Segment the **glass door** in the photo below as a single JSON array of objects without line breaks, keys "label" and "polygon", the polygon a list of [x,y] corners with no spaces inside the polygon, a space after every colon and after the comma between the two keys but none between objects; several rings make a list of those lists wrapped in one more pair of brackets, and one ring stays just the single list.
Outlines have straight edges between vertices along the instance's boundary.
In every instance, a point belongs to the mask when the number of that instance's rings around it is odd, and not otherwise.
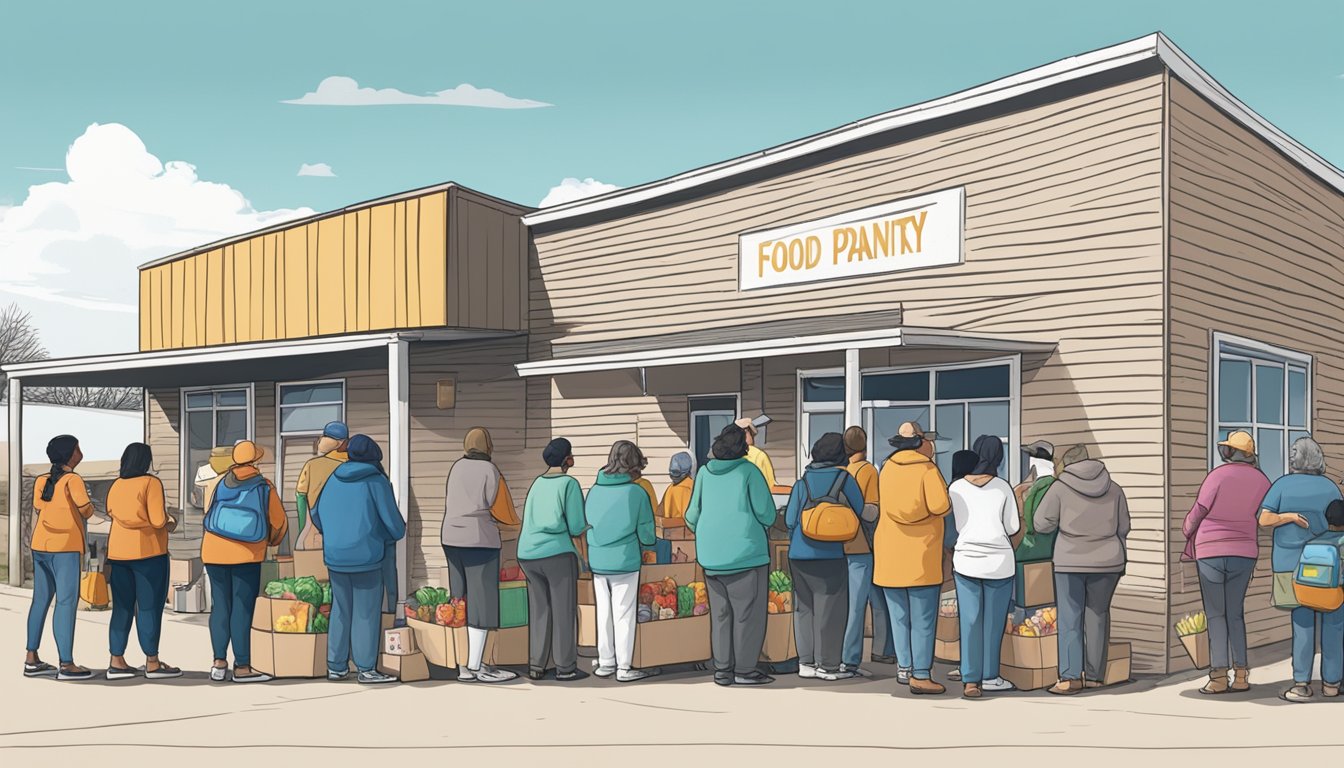
[{"label": "glass door", "polygon": [[214,472],[210,467],[210,455],[214,447],[232,447],[236,442],[251,438],[252,393],[250,387],[228,387],[230,388],[183,390],[182,398],[184,408],[183,469],[184,509],[203,515],[204,501],[201,490],[194,481],[199,477],[213,476]]},{"label": "glass door", "polygon": [[690,417],[690,450],[697,469],[711,459],[711,450],[713,442],[723,429],[738,418],[738,401],[736,395],[693,397],[689,399],[688,405]]}]

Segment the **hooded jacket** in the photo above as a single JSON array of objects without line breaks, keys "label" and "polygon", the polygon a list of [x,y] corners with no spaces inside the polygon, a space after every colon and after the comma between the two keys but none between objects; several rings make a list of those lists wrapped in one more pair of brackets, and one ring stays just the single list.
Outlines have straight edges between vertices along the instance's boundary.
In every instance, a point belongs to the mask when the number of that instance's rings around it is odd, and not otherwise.
[{"label": "hooded jacket", "polygon": [[879,518],[874,537],[874,585],[888,588],[904,588],[936,586],[943,584],[944,531],[945,517],[951,509],[947,486],[937,466],[931,459],[916,451],[907,450],[894,453],[885,463],[879,477]]},{"label": "hooded jacket", "polygon": [[348,462],[336,468],[323,488],[321,504],[313,509],[313,524],[323,533],[323,558],[328,570],[346,574],[379,570],[385,557],[387,546],[403,538],[406,532],[405,523],[397,506],[390,482],[374,464],[361,462]]},{"label": "hooded jacket", "polygon": [[1033,521],[1035,530],[1043,535],[1058,531],[1053,557],[1054,571],[1064,573],[1124,573],[1127,559],[1125,540],[1130,530],[1130,517],[1125,493],[1111,478],[1103,463],[1096,460],[1085,460],[1067,466],[1057,480],[1050,485],[1035,512]]},{"label": "hooded jacket", "polygon": [[744,459],[712,459],[697,473],[690,502],[685,515],[687,527],[696,535],[697,560],[708,575],[729,575],[769,565],[769,552],[766,531],[776,521],[777,509],[765,477],[755,465]]},{"label": "hooded jacket", "polygon": [[556,468],[534,479],[525,499],[521,533],[518,544],[518,560],[538,560],[561,555],[577,555],[572,538],[582,534],[586,526],[583,493],[577,480]]},{"label": "hooded jacket", "polygon": [[626,474],[615,475],[599,472],[594,486],[589,491],[583,508],[590,526],[586,536],[590,569],[594,574],[611,575],[639,572],[641,564],[641,546],[652,546],[656,541],[652,506],[647,493]]}]

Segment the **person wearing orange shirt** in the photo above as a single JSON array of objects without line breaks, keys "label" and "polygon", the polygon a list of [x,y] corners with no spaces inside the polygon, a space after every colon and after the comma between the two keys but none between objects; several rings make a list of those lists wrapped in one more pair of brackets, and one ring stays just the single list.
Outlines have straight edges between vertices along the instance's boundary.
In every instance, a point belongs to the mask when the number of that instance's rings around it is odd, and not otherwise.
[{"label": "person wearing orange shirt", "polygon": [[[61,434],[49,441],[46,452],[51,464],[50,472],[37,478],[34,487],[34,506],[37,513],[31,544],[34,566],[34,590],[27,623],[28,635],[24,675],[30,677],[55,677],[59,680],[87,680],[93,678],[93,672],[73,662],[73,646],[81,566],[86,544],[86,522],[94,510],[83,479],[73,472],[83,457],[76,437]],[[44,626],[54,597],[55,603],[53,629],[60,661],[59,669],[40,660],[38,651]]]},{"label": "person wearing orange shirt", "polygon": [[[268,546],[278,546],[288,534],[288,520],[275,486],[263,477],[258,465],[266,453],[251,441],[241,441],[233,447],[231,455],[233,464],[222,476],[207,501],[207,529],[203,537],[201,555],[210,582],[212,607],[209,624],[214,656],[210,679],[220,683],[228,678],[227,654],[231,645],[234,654],[233,683],[264,682],[272,678],[253,669],[250,663],[250,631],[256,600],[260,592],[261,567]],[[210,530],[210,515],[218,513],[217,503],[221,501],[223,489],[243,495],[258,486],[265,486],[267,527],[266,537],[258,541],[243,541],[227,538]]]},{"label": "person wearing orange shirt", "polygon": [[164,488],[160,479],[150,473],[153,458],[150,446],[144,443],[130,443],[123,454],[118,478],[107,492],[107,511],[112,520],[107,552],[110,590],[112,594],[112,612],[109,628],[110,663],[105,675],[110,681],[136,677],[137,671],[128,665],[124,657],[133,623],[136,627],[140,647],[146,658],[144,670],[146,679],[167,679],[181,676],[182,670],[162,662],[159,657],[162,616],[168,591],[169,572],[168,535],[178,522],[166,513]]},{"label": "person wearing orange shirt", "polygon": [[693,459],[688,452],[679,452],[672,457],[669,467],[669,475],[671,483],[665,491],[661,504],[654,507],[662,518],[683,518],[693,493]]},{"label": "person wearing orange shirt", "polygon": [[849,602],[842,657],[842,670],[866,678],[870,674],[861,667],[866,612],[871,608],[872,618],[872,661],[880,663],[895,663],[889,617],[884,596],[873,584],[873,567],[872,540],[879,511],[879,493],[878,470],[867,459],[868,436],[863,428],[851,425],[843,434],[844,446],[849,456],[846,469],[858,484],[864,499],[863,511],[860,517],[860,529],[853,540],[844,545],[848,569]]}]

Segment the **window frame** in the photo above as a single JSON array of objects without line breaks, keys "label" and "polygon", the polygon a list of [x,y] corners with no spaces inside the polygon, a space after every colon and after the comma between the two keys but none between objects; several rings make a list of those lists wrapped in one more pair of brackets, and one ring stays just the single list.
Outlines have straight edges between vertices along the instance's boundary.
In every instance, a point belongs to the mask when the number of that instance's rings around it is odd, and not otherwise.
[{"label": "window frame", "polygon": [[[1217,447],[1220,428],[1224,426],[1235,429],[1248,428],[1257,441],[1259,451],[1259,429],[1278,429],[1284,434],[1282,461],[1286,472],[1291,448],[1290,433],[1303,432],[1311,436],[1314,431],[1315,364],[1313,356],[1296,350],[1221,332],[1213,331],[1211,335],[1209,350],[1209,381],[1206,426],[1208,442],[1207,464],[1210,471],[1222,463]],[[1224,359],[1243,360],[1251,364],[1249,401],[1250,421],[1246,423],[1223,422],[1220,418],[1221,363]],[[1271,424],[1258,421],[1257,384],[1257,363],[1281,366],[1283,374],[1282,424]],[[1293,370],[1303,371],[1305,375],[1304,426],[1290,425],[1291,374]]]},{"label": "window frame", "polygon": [[729,412],[722,409],[698,409],[694,408],[695,401],[716,398],[732,398],[735,404],[731,419],[735,421],[740,418],[742,397],[740,392],[727,392],[723,393],[699,393],[687,396],[688,422],[688,442],[686,450],[692,457],[693,465],[693,472],[697,472],[700,467],[699,457],[695,456],[695,441],[696,435],[695,420],[697,414],[712,415],[721,415]]},{"label": "window frame", "polygon": [[283,421],[283,413],[288,410],[310,406],[329,405],[336,404],[336,401],[325,401],[288,405],[282,405],[282,393],[284,388],[291,387],[323,385],[339,385],[341,389],[341,398],[339,402],[341,409],[341,416],[340,421],[344,421],[348,411],[348,389],[344,378],[337,379],[324,379],[277,382],[275,391],[276,425],[277,442],[282,438],[288,437],[321,436],[322,429],[308,430],[284,431],[282,427]]},{"label": "window frame", "polygon": [[254,382],[244,383],[182,387],[179,388],[179,488],[178,509],[181,514],[187,509],[191,489],[194,485],[195,473],[189,472],[187,467],[188,447],[189,412],[203,412],[207,410],[203,408],[190,408],[188,404],[188,395],[209,392],[213,395],[218,392],[234,390],[244,390],[248,396],[246,406],[218,406],[213,399],[210,409],[212,426],[212,442],[218,425],[214,414],[221,410],[230,411],[246,410],[246,440],[256,440],[255,421],[255,412],[256,402]]}]

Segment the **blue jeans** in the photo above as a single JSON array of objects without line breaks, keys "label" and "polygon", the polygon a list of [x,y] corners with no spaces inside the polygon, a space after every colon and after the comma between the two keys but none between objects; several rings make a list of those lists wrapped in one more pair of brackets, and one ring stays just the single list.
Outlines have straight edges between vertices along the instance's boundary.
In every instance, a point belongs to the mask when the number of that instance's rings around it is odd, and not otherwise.
[{"label": "blue jeans", "polygon": [[1320,626],[1321,666],[1321,680],[1327,684],[1338,685],[1344,677],[1344,607],[1328,613],[1323,613],[1304,607],[1296,607],[1291,612],[1292,634],[1292,659],[1293,675],[1295,683],[1310,683],[1314,658],[1318,621]]},{"label": "blue jeans", "polygon": [[27,651],[36,653],[39,648],[48,611],[54,598],[56,606],[53,618],[53,631],[61,664],[73,664],[73,648],[76,613],[78,606],[81,563],[81,552],[60,552],[54,553],[33,551],[34,571],[34,588],[28,619]]},{"label": "blue jeans", "polygon": [[914,677],[920,679],[930,679],[933,659],[937,614],[941,585],[920,587],[900,588],[883,588],[889,612],[898,667],[911,670]]},{"label": "blue jeans", "polygon": [[205,568],[210,582],[212,608],[209,621],[210,634],[215,660],[227,660],[227,653],[231,644],[234,655],[234,666],[239,667],[250,667],[250,632],[256,601],[260,591],[261,563],[247,563],[231,565],[219,565],[207,564]]},{"label": "blue jeans", "polygon": [[347,671],[351,656],[360,672],[372,671],[376,668],[381,630],[381,609],[385,597],[382,565],[375,570],[355,573],[330,572],[332,603],[329,625],[327,661],[329,671],[341,673]]},{"label": "blue jeans", "polygon": [[169,571],[169,557],[164,555],[136,560],[112,560],[107,563],[108,578],[112,599],[112,608],[109,626],[109,647],[111,656],[123,656],[127,648],[132,624],[136,627],[140,648],[147,657],[158,656],[163,612],[168,591]]},{"label": "blue jeans", "polygon": [[1002,641],[1013,590],[1014,578],[994,579],[982,579],[964,576],[954,573],[959,614],[960,638],[960,666],[963,684],[977,684],[998,678]]},{"label": "blue jeans", "polygon": [[871,604],[873,633],[872,654],[876,656],[892,656],[892,631],[885,598],[880,589],[872,584],[873,564],[873,554],[847,555],[848,571],[848,613],[842,653],[842,663],[849,667],[859,667],[862,657],[864,636],[865,608]]}]

